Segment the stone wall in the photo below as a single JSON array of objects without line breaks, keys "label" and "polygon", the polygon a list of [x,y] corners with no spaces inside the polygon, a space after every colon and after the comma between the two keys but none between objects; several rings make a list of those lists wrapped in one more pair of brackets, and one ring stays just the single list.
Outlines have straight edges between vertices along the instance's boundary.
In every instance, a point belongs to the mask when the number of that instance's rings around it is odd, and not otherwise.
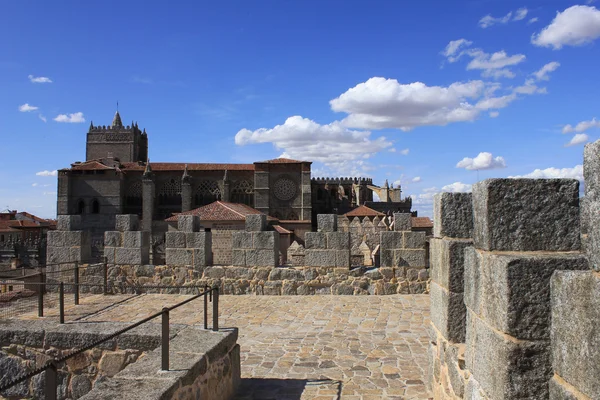
[{"label": "stone wall", "polygon": [[205,267],[210,264],[212,251],[211,242],[211,233],[204,231],[200,224],[199,217],[195,215],[180,215],[178,218],[178,232],[166,232],[166,263],[174,267],[191,266],[196,270],[200,271]]},{"label": "stone wall", "polygon": [[351,264],[350,261],[350,234],[347,232],[339,232],[337,226],[338,219],[336,215],[332,214],[319,214],[317,216],[318,232],[305,232],[305,250],[304,265],[308,267],[336,267],[349,269]]},{"label": "stone wall", "polygon": [[448,399],[463,398],[465,385],[469,374],[464,365],[466,322],[466,307],[463,300],[464,286],[464,251],[473,245],[472,195],[468,193],[440,193],[435,196],[434,201],[435,228],[434,237],[430,240],[431,280],[430,286],[431,300],[431,341],[429,345],[429,356],[432,361],[428,375],[428,386],[436,399]]},{"label": "stone wall", "polygon": [[48,232],[47,241],[47,256],[46,263],[49,272],[54,272],[60,268],[55,264],[64,263],[71,263],[78,262],[80,263],[89,262],[91,255],[91,236],[89,232],[79,230],[81,226],[81,219],[79,215],[59,215],[58,218],[57,230]]},{"label": "stone wall", "polygon": [[381,267],[403,267],[416,270],[419,274],[428,272],[426,242],[426,236],[425,232],[415,232],[411,231],[411,213],[394,213],[393,231],[384,231],[380,232],[380,263]]},{"label": "stone wall", "polygon": [[115,227],[116,231],[106,231],[104,235],[104,256],[109,264],[140,264],[138,265],[148,264],[150,252],[150,244],[151,234],[147,231],[139,231],[140,225],[138,215],[116,215],[116,223]]},{"label": "stone wall", "polygon": [[267,231],[267,219],[265,214],[251,214],[246,216],[245,232],[233,232],[232,237],[233,244],[232,255],[232,263],[234,266],[247,267],[275,267],[279,265],[279,250],[280,246],[279,239],[279,233],[275,231]]}]

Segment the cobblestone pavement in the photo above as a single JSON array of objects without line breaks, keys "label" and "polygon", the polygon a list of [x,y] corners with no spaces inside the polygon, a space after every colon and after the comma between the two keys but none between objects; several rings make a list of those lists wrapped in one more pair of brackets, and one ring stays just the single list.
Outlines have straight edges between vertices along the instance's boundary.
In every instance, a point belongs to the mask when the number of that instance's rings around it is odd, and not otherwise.
[{"label": "cobblestone pavement", "polygon": [[[220,296],[220,328],[239,327],[239,343],[241,347],[242,383],[236,400],[264,400],[337,399],[351,400],[390,399],[430,399],[424,385],[427,356],[429,309],[429,295],[345,296],[324,296]],[[136,321],[158,311],[166,305],[174,304],[188,297],[183,295],[143,295],[135,298],[118,299],[122,302],[113,308],[107,308],[84,319],[98,321]],[[170,312],[172,323],[200,324],[203,320],[202,300],[200,299]]]}]

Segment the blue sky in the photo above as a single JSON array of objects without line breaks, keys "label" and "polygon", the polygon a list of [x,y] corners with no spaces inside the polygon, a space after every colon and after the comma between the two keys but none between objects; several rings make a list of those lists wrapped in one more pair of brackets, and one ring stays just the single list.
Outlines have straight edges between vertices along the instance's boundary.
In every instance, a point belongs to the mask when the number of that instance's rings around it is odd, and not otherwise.
[{"label": "blue sky", "polygon": [[0,134],[3,150],[0,159],[0,208],[25,210],[49,218],[56,214],[56,171],[85,158],[85,136],[89,124],[110,124],[117,102],[125,125],[134,120],[148,131],[151,161],[210,162],[251,162],[283,156],[313,160],[313,176],[371,176],[377,184],[400,183],[421,215],[431,215],[431,196],[438,191],[465,191],[479,179],[514,176],[580,177],[584,142],[598,139],[598,116],[600,11],[596,2],[547,0],[397,1],[264,1],[180,2],[105,1],[101,2],[2,2],[0,9],[0,69]]}]

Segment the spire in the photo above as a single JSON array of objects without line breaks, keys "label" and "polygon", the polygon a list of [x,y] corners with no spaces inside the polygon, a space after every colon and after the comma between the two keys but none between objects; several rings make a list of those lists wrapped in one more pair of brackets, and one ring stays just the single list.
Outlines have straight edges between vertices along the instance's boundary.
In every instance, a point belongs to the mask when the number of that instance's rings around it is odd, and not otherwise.
[{"label": "spire", "polygon": [[188,172],[188,164],[185,164],[184,172],[183,173],[182,178],[182,182],[187,183],[185,182],[189,182],[191,178]]},{"label": "spire", "polygon": [[387,179],[386,178],[384,186],[385,188],[389,188],[389,184]]},{"label": "spire", "polygon": [[150,178],[153,174],[150,165],[150,161],[148,157],[146,164],[145,169],[145,170],[143,174],[143,178]]},{"label": "spire", "polygon": [[89,127],[90,131],[94,128],[93,123],[93,121],[91,121],[90,124],[90,129]]},{"label": "spire", "polygon": [[228,171],[229,170],[225,169],[223,179],[224,182],[228,181]]},{"label": "spire", "polygon": [[115,114],[115,115],[112,122],[112,127],[123,127],[120,115],[118,111]]}]

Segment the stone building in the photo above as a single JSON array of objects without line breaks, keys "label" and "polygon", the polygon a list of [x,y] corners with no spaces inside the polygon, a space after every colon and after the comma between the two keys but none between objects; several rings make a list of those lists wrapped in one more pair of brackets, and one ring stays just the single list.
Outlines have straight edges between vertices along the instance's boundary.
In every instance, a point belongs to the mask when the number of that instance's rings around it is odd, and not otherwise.
[{"label": "stone building", "polygon": [[[311,178],[311,162],[281,158],[247,164],[183,163],[149,162],[148,157],[148,134],[134,122],[124,127],[118,111],[109,127],[90,124],[87,136],[85,161],[72,163],[71,167],[59,170],[57,215],[81,214],[82,228],[91,232],[94,238],[101,238],[104,232],[113,229],[117,214],[138,214],[142,220],[142,229],[158,234],[168,231],[168,223],[164,220],[177,213],[186,212],[209,204],[215,201],[244,204],[280,221],[280,225],[286,229],[306,231],[316,226],[316,215],[323,213],[342,214],[364,203],[380,211],[399,211],[410,212],[410,199],[400,200],[400,189],[380,188],[372,184],[372,180],[364,178]],[[385,192],[385,202],[373,202],[373,190]]]}]

